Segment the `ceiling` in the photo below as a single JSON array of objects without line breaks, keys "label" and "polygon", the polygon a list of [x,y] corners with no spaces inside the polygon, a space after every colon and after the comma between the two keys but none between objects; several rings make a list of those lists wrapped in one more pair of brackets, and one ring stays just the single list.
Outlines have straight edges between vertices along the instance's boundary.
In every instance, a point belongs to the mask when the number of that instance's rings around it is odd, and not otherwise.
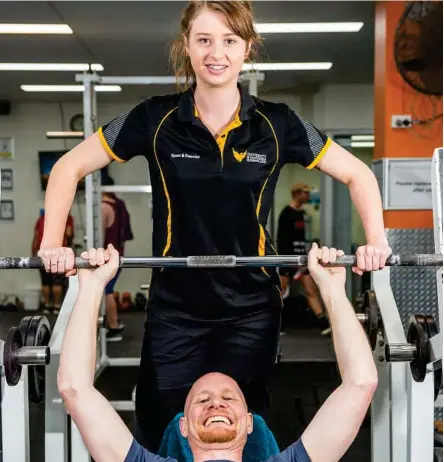
[{"label": "ceiling", "polygon": [[[169,75],[167,55],[168,44],[178,31],[180,13],[186,1],[59,1],[52,2],[38,1],[0,1],[1,22],[14,23],[67,23],[73,30],[75,35],[0,35],[0,62],[30,62],[101,63],[105,69],[102,75],[113,76],[140,76]],[[264,60],[285,62],[306,61],[332,61],[334,66],[328,71],[286,71],[266,73],[264,89],[272,92],[306,88],[328,83],[371,83],[373,79],[374,23],[374,2],[364,1],[254,1],[256,22],[290,22],[363,21],[365,26],[357,33],[311,34],[283,34],[265,35]],[[75,84],[73,72],[9,72],[0,72],[0,97],[16,101],[43,101],[47,100],[80,101],[82,95],[65,93],[49,94],[24,93],[20,88],[20,84]],[[122,93],[100,94],[98,99],[107,101],[137,99],[152,94],[174,91],[175,86],[124,86]]]}]

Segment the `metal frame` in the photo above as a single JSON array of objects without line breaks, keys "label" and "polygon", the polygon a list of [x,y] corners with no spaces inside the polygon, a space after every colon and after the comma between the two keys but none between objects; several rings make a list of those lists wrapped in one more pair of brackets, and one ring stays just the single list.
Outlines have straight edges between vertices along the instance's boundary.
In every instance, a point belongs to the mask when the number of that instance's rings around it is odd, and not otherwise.
[{"label": "metal frame", "polygon": [[3,356],[4,342],[0,339],[0,394],[0,410],[1,418],[0,459],[6,462],[30,462],[29,417],[28,376],[28,367],[23,365],[20,379],[16,386],[8,386],[3,373]]},{"label": "metal frame", "polygon": [[[374,396],[371,408],[372,422],[372,462],[405,462],[432,461],[434,448],[434,408],[442,405],[442,397],[434,403],[434,369],[442,363],[442,268],[437,269],[437,286],[439,298],[440,333],[431,339],[432,361],[428,366],[425,380],[420,383],[414,381],[408,363],[386,363],[384,356],[384,346],[388,343],[407,343],[402,322],[390,284],[390,268],[386,267],[383,271],[372,273],[372,284],[376,293],[385,331],[378,336],[378,346],[373,355],[378,368],[379,386]],[[431,173],[432,181],[432,192],[435,222],[435,253],[442,253],[442,149],[436,149]]]},{"label": "metal frame", "polygon": [[[378,173],[382,176],[381,178],[382,182],[381,187],[382,187],[381,191],[383,206],[383,210],[424,210],[424,207],[395,207],[390,205],[389,188],[389,182],[391,173],[390,168],[392,165],[401,162],[409,161],[413,163],[416,161],[419,162],[424,162],[432,159],[425,157],[421,158],[384,158],[376,160],[372,163],[374,168],[378,169]],[[427,209],[431,209],[431,206]]]}]

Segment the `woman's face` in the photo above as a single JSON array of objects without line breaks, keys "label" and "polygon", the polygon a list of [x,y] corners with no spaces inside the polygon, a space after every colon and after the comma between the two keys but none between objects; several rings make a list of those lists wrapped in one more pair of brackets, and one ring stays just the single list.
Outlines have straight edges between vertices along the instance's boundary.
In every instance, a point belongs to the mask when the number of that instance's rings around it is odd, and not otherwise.
[{"label": "woman's face", "polygon": [[225,17],[222,13],[204,10],[193,21],[187,42],[187,51],[190,57],[192,66],[196,75],[197,83],[204,83],[213,87],[222,87],[237,79],[250,48],[249,44],[238,36],[230,29]]}]

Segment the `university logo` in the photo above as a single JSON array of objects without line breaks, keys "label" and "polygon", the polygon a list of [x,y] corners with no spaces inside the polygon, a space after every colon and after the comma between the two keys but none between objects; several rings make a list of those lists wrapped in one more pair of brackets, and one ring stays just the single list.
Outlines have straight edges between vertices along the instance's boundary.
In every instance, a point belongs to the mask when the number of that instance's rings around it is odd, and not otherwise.
[{"label": "university logo", "polygon": [[247,151],[241,152],[242,153],[237,152],[233,147],[233,153],[234,157],[239,163],[243,161],[245,158],[247,154]]}]

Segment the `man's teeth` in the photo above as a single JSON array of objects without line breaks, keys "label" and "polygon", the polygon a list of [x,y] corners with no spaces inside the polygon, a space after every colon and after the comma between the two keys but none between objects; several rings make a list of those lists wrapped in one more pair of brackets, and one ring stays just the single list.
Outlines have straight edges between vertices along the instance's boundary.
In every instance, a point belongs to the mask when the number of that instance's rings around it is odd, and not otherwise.
[{"label": "man's teeth", "polygon": [[222,416],[214,416],[209,418],[205,421],[204,426],[207,427],[211,424],[215,422],[220,422],[224,423],[228,425],[231,425],[231,421],[226,417]]},{"label": "man's teeth", "polygon": [[216,65],[209,65],[207,66],[215,70],[221,70],[226,68],[228,66]]}]

